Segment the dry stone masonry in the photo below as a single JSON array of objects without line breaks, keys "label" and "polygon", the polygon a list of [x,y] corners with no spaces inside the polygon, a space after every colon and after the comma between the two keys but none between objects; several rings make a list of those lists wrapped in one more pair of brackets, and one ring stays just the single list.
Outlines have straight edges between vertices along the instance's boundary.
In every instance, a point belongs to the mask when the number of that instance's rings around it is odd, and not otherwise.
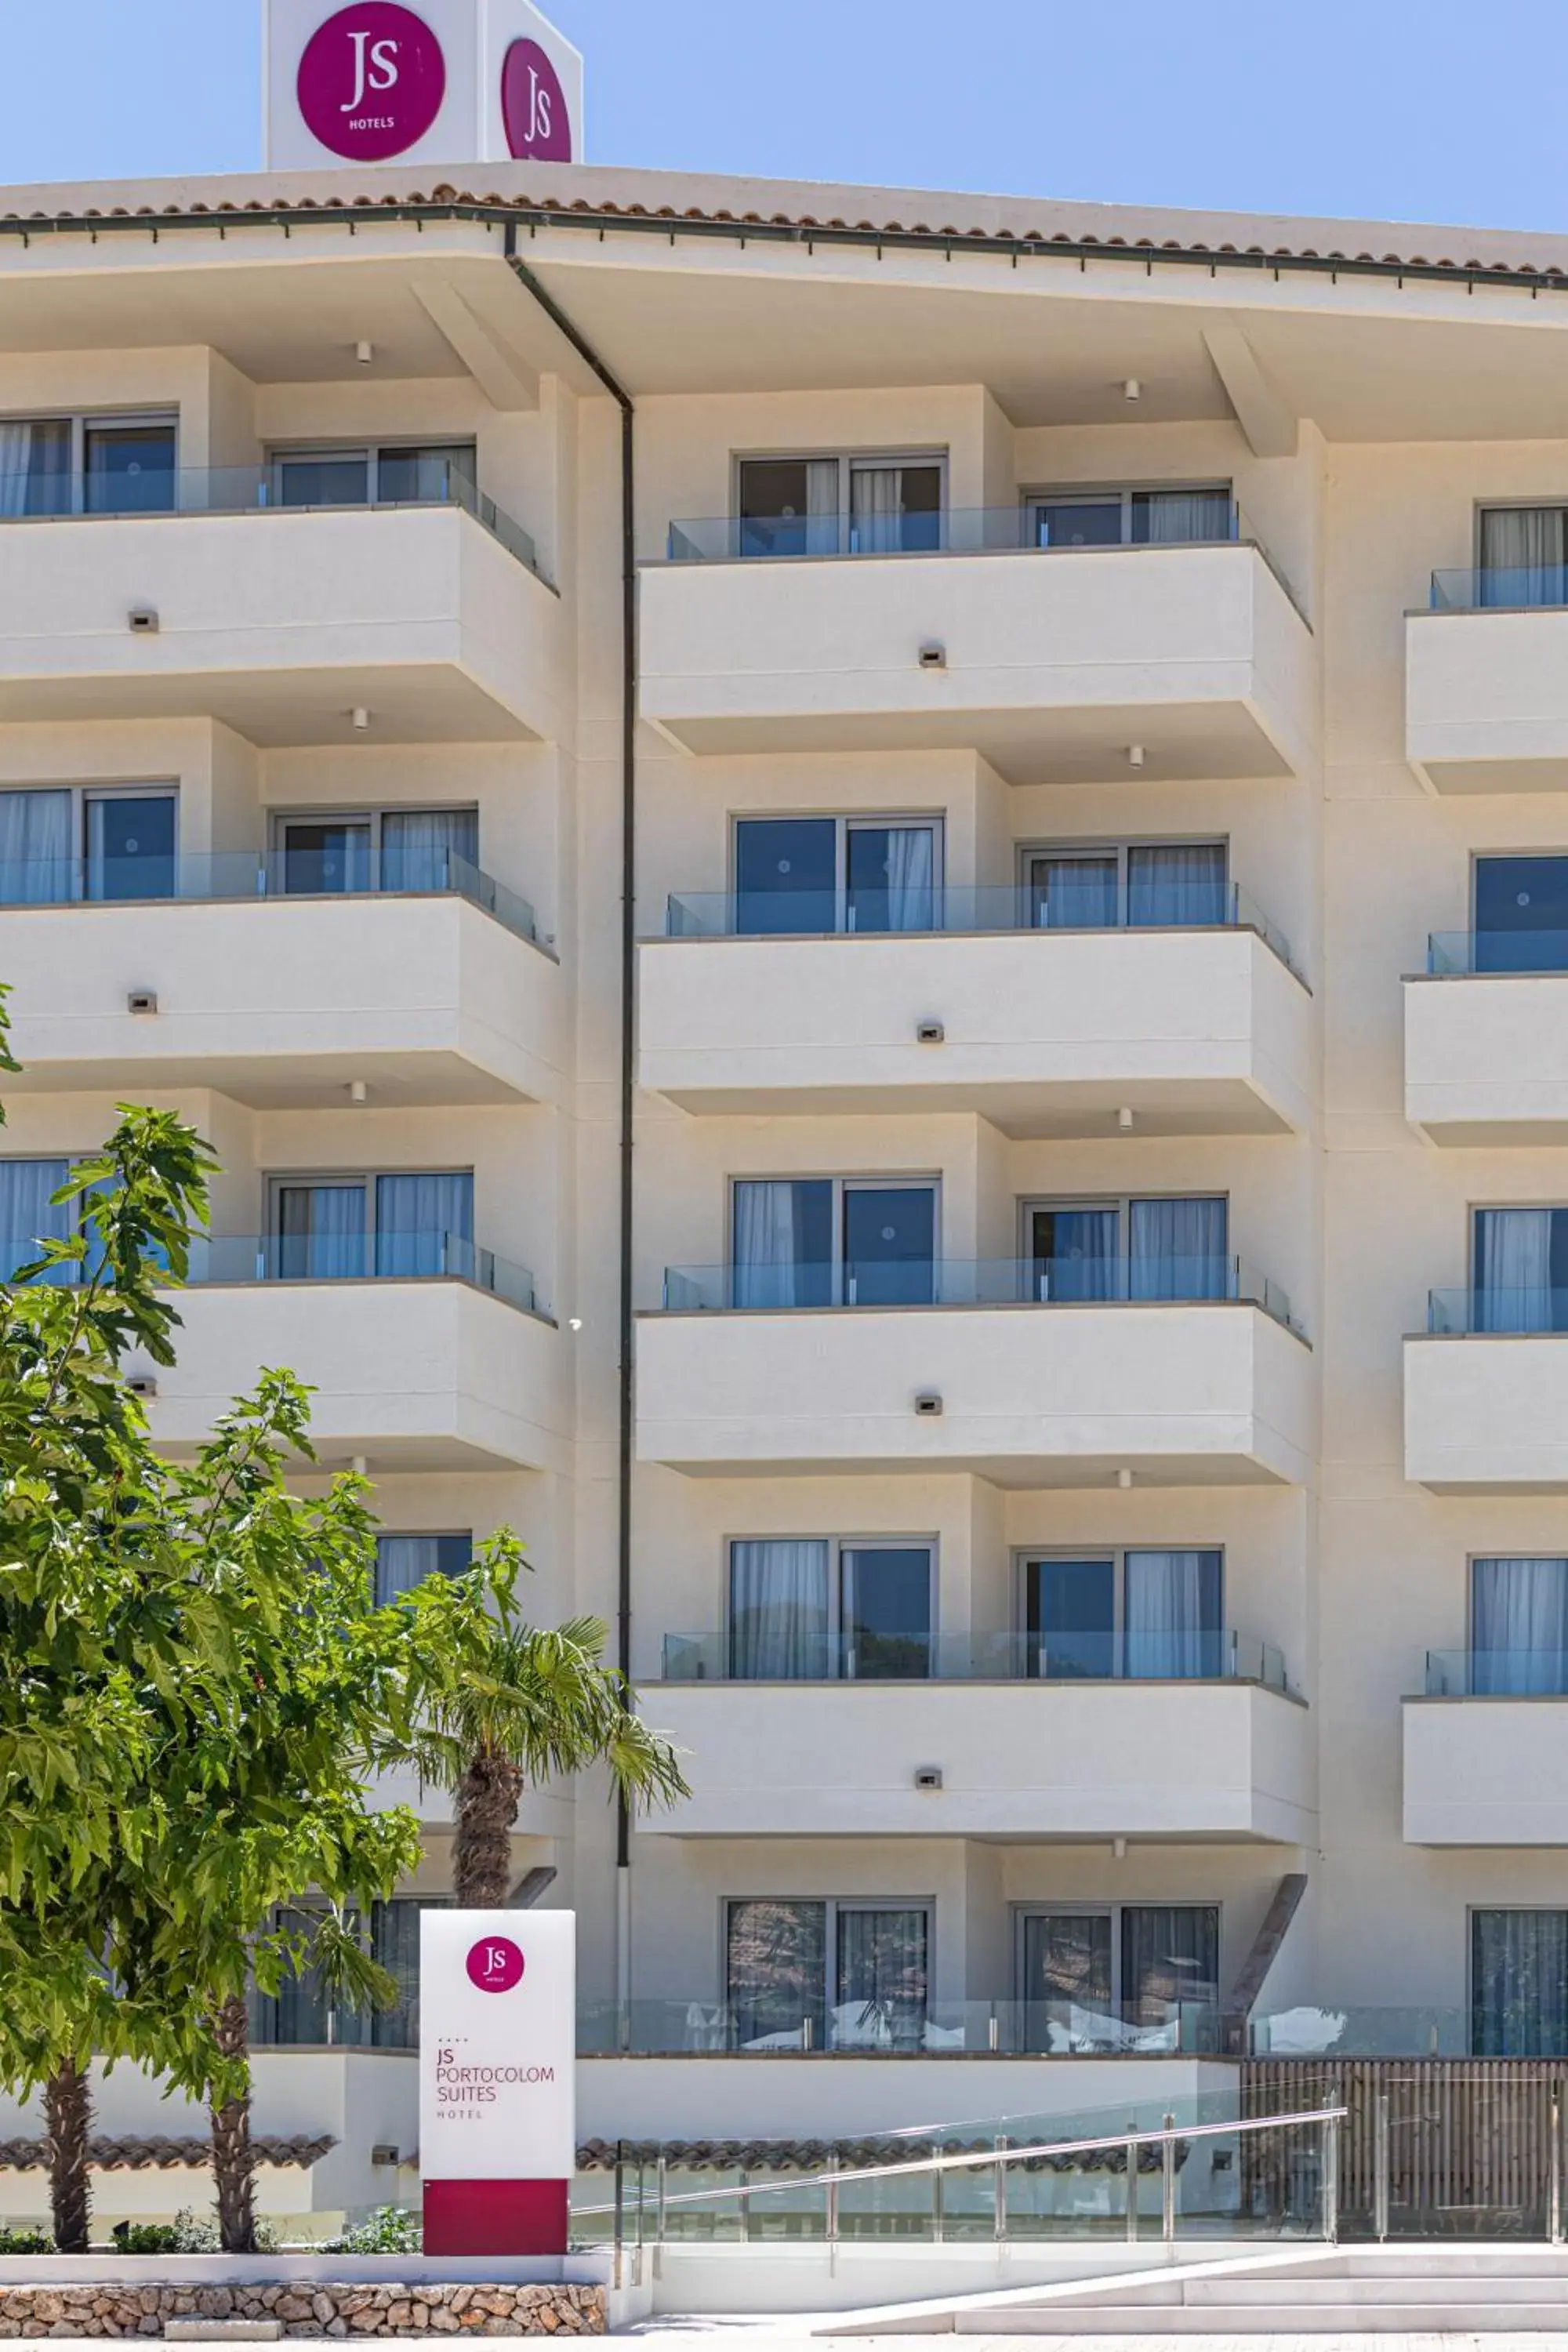
[{"label": "dry stone masonry", "polygon": [[607,2330],[605,2290],[591,2285],[350,2284],[303,2283],[194,2286],[154,2285],[0,2286],[0,2338],[158,2337],[169,2320],[278,2322],[286,2336],[350,2338],[426,2336],[597,2336]]}]

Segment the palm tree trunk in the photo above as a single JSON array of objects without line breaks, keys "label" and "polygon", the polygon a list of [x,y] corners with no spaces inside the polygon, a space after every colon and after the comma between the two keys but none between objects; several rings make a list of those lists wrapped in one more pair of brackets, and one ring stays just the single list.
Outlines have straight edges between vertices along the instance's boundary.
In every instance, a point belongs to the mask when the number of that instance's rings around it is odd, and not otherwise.
[{"label": "palm tree trunk", "polygon": [[460,1908],[494,1909],[507,1906],[511,1884],[510,1833],[517,1816],[523,1782],[522,1771],[509,1757],[483,1748],[472,1756],[457,1790],[458,1822],[453,1860],[455,1905]]},{"label": "palm tree trunk", "polygon": [[68,2060],[51,2075],[45,2095],[47,2133],[45,2144],[56,2250],[62,2253],[88,2253],[90,2250],[91,2198],[88,2160],[93,2105],[90,2073]]},{"label": "palm tree trunk", "polygon": [[212,2158],[216,2191],[221,2246],[226,2253],[255,2252],[254,2168],[256,2161],[251,2140],[247,2005],[243,1994],[227,1997],[216,2013],[216,2038],[222,2056],[246,2062],[246,2088],[242,2095],[211,2108]]}]

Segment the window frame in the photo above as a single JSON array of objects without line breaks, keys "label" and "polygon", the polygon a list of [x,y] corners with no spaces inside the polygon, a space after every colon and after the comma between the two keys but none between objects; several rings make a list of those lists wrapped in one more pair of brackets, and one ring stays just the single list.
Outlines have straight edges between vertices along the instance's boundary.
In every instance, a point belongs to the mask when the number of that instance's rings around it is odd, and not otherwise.
[{"label": "window frame", "polygon": [[[795,1534],[775,1529],[768,1532],[726,1534],[721,1539],[722,1595],[720,1628],[726,1661],[731,1657],[734,1628],[732,1550],[737,1544],[783,1542],[824,1543],[829,1553],[829,1640],[841,1636],[844,1625],[844,1555],[870,1550],[925,1550],[928,1558],[928,1607],[929,1638],[934,1646],[940,1636],[941,1562],[938,1535],[877,1532],[869,1535],[832,1535],[812,1530]],[[840,1673],[832,1678],[837,1683],[860,1679]]]},{"label": "window frame", "polygon": [[1215,1915],[1216,1964],[1215,2005],[1219,2009],[1224,1975],[1225,1904],[1219,1899],[1174,1898],[1169,1901],[1099,1897],[1079,1902],[1066,1896],[1047,1901],[1031,1898],[1013,1903],[1015,2000],[1021,2014],[1037,1997],[1027,1990],[1026,1923],[1032,1918],[1065,1916],[1108,1917],[1110,1922],[1111,1993],[1110,2013],[1119,2023],[1127,2024],[1127,1995],[1123,1979],[1123,1916],[1130,1911],[1158,1909],[1208,1911]]},{"label": "window frame", "polygon": [[[7,782],[0,786],[0,802],[12,795],[67,793],[70,799],[71,890],[65,898],[37,902],[41,906],[110,904],[166,904],[178,896],[178,871],[181,860],[181,785],[178,779],[155,778],[141,781],[115,778],[100,782],[75,780]],[[89,895],[86,886],[89,860],[88,809],[92,803],[121,798],[165,800],[174,803],[175,887],[172,894],[138,901],[132,899],[108,900]]]},{"label": "window frame", "polygon": [[409,1528],[378,1526],[376,1529],[377,1554],[375,1599],[377,1606],[390,1605],[390,1601],[383,1602],[380,1596],[380,1545],[382,1541],[465,1541],[469,1547],[471,1565],[476,1536],[472,1528]]},{"label": "window frame", "polygon": [[0,423],[14,425],[68,424],[71,429],[68,475],[70,503],[55,512],[9,520],[50,520],[113,513],[114,509],[94,509],[87,504],[87,437],[89,432],[121,430],[131,431],[169,425],[173,437],[174,511],[179,509],[178,483],[181,471],[181,411],[160,403],[144,409],[113,407],[106,410],[44,407],[0,413]]},{"label": "window frame", "polygon": [[[1016,881],[1021,891],[1033,889],[1032,863],[1036,858],[1117,857],[1118,929],[1129,928],[1131,852],[1168,848],[1215,848],[1223,853],[1225,868],[1223,887],[1228,893],[1232,887],[1231,840],[1228,835],[1139,835],[1105,839],[1087,835],[1080,839],[1022,841],[1016,844]],[[1202,929],[1208,926],[1152,926],[1139,927],[1152,929],[1166,928]]]},{"label": "window frame", "polygon": [[[1546,1914],[1561,1916],[1568,1912],[1568,1904],[1494,1901],[1465,1904],[1465,2012],[1467,2048],[1473,2058],[1477,2038],[1476,1921],[1479,1916],[1508,1913],[1534,1915]],[[1558,2062],[1568,2053],[1549,2053],[1549,2062]]]},{"label": "window frame", "polygon": [[937,514],[944,520],[950,512],[950,444],[858,447],[841,444],[816,447],[792,444],[783,447],[731,449],[730,513],[737,523],[742,521],[742,495],[744,467],[752,464],[835,463],[838,468],[837,518],[840,551],[847,551],[847,536],[852,516],[851,476],[854,471],[936,466],[939,474]]},{"label": "window frame", "polygon": [[1074,483],[1063,486],[1025,487],[1019,492],[1020,509],[1026,528],[1030,522],[1033,510],[1043,505],[1105,505],[1116,498],[1121,504],[1121,539],[1110,546],[1089,547],[1075,551],[1039,549],[1037,537],[1023,536],[1023,546],[1039,551],[1110,552],[1115,545],[1129,547],[1183,545],[1209,546],[1235,543],[1234,540],[1182,541],[1138,541],[1131,535],[1133,501],[1138,496],[1225,496],[1233,518],[1239,507],[1233,477],[1221,479],[1120,480],[1103,483]]},{"label": "window frame", "polygon": [[1097,1194],[1026,1195],[1017,1199],[1020,1265],[1031,1268],[1037,1260],[1032,1241],[1031,1220],[1035,1213],[1117,1210],[1119,1220],[1120,1247],[1116,1263],[1125,1270],[1131,1265],[1131,1209],[1135,1204],[1184,1201],[1222,1201],[1226,1211],[1226,1244],[1223,1255],[1227,1259],[1237,1255],[1232,1246],[1231,1217],[1232,1197],[1227,1190],[1215,1191],[1205,1188],[1180,1188],[1170,1191]]},{"label": "window frame", "polygon": [[269,1243],[283,1239],[279,1217],[280,1196],[286,1189],[351,1188],[363,1188],[366,1202],[366,1222],[362,1237],[373,1250],[379,1230],[375,1211],[378,1181],[383,1178],[468,1176],[477,1191],[477,1169],[469,1166],[406,1166],[377,1164],[367,1168],[263,1171],[265,1229],[263,1238]]},{"label": "window frame", "polygon": [[847,1174],[797,1171],[731,1173],[726,1180],[724,1265],[732,1274],[735,1268],[736,1186],[744,1183],[787,1184],[826,1182],[832,1186],[831,1307],[846,1307],[852,1304],[844,1297],[844,1198],[848,1190],[930,1191],[933,1196],[932,1228],[933,1239],[932,1264],[933,1278],[941,1270],[945,1257],[942,1180],[941,1175],[852,1171]]},{"label": "window frame", "polygon": [[1024,1639],[1028,1637],[1028,1570],[1034,1563],[1050,1561],[1110,1561],[1113,1576],[1113,1634],[1120,1639],[1126,1632],[1126,1566],[1129,1556],[1147,1552],[1181,1550],[1217,1555],[1219,1564],[1219,1630],[1223,1632],[1227,1611],[1229,1580],[1226,1547],[1219,1542],[1155,1543],[1148,1540],[1134,1543],[1026,1545],[1013,1548],[1014,1631]]},{"label": "window frame", "polygon": [[1517,496],[1480,498],[1472,501],[1472,549],[1473,569],[1479,572],[1486,569],[1483,547],[1484,518],[1490,513],[1555,512],[1564,515],[1564,529],[1568,532],[1568,488],[1553,495],[1532,497]]},{"label": "window frame", "polygon": [[[279,893],[303,898],[343,898],[363,895],[386,895],[380,883],[384,855],[384,824],[385,818],[410,815],[473,815],[475,822],[476,871],[483,871],[480,855],[482,811],[478,800],[447,803],[423,801],[409,803],[378,803],[362,806],[340,803],[319,807],[269,806],[266,812],[268,858],[287,859],[289,827],[297,824],[370,824],[369,856],[371,871],[375,879],[368,894],[351,891]],[[390,895],[428,896],[436,894],[415,891]]]},{"label": "window frame", "polygon": [[[363,508],[416,506],[443,503],[430,500],[388,500],[379,496],[382,458],[437,448],[472,450],[474,461],[473,484],[477,496],[479,477],[479,445],[477,433],[462,433],[450,436],[421,435],[396,436],[388,439],[356,437],[338,442],[329,438],[311,437],[296,442],[269,440],[264,444],[261,468],[268,476],[277,478],[282,465],[313,459],[342,461],[363,457],[367,467],[367,494],[363,501],[322,501],[320,507],[289,509],[279,495],[272,502],[279,510],[357,511]],[[269,488],[281,488],[276,478]]]},{"label": "window frame", "polygon": [[[746,824],[792,823],[833,824],[835,831],[833,884],[836,922],[841,920],[847,934],[848,892],[848,837],[854,831],[929,830],[933,837],[931,893],[935,902],[944,888],[946,869],[945,809],[930,812],[898,809],[887,813],[813,809],[747,810],[729,812],[727,897],[735,904],[740,898],[740,828]],[[921,936],[912,932],[895,936]]]},{"label": "window frame", "polygon": [[824,1895],[804,1892],[785,1894],[778,1893],[726,1894],[720,1898],[719,1972],[721,2008],[731,2018],[736,2006],[731,1990],[731,1922],[735,1906],[748,1904],[820,1905],[824,1909],[824,1981],[822,1990],[822,2012],[826,2021],[832,2017],[839,1955],[837,1924],[843,1912],[919,1912],[925,1918],[925,2015],[928,2025],[934,2001],[936,1974],[938,1901],[934,1895],[908,1897],[898,1895]]}]

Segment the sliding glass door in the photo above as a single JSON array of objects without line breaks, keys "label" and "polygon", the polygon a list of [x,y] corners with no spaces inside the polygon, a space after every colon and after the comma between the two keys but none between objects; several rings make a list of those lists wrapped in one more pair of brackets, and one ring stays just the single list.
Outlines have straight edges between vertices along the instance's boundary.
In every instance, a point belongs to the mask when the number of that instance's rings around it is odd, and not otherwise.
[{"label": "sliding glass door", "polygon": [[826,817],[741,818],[735,824],[735,932],[742,936],[849,932],[928,932],[937,927],[937,896],[941,876],[941,828],[938,822]]},{"label": "sliding glass door", "polygon": [[879,1182],[873,1180],[737,1180],[733,1186],[731,1304],[738,1308],[931,1304],[935,1297],[937,1194],[931,1182]]},{"label": "sliding glass door", "polygon": [[732,1541],[730,1548],[729,1673],[736,1680],[925,1679],[932,1670],[933,1556],[931,1545],[777,1538]]},{"label": "sliding glass door", "polygon": [[1523,1333],[1568,1329],[1568,1207],[1483,1208],[1475,1211],[1472,1270],[1475,1328],[1478,1331]]},{"label": "sliding glass door", "polygon": [[1138,544],[1215,543],[1233,537],[1233,510],[1229,485],[1184,488],[1113,489],[1081,492],[1050,492],[1030,498],[1026,503],[1030,539],[1038,547],[1102,547]]},{"label": "sliding glass door", "polygon": [[1228,852],[1223,841],[1052,847],[1028,852],[1026,862],[1026,885],[1032,922],[1036,928],[1085,929],[1199,927],[1225,924],[1229,918]]},{"label": "sliding glass door", "polygon": [[1027,1635],[1026,1671],[1040,1679],[1169,1679],[1215,1677],[1224,1673],[1223,1555],[1218,1549],[1147,1549],[1035,1558],[1025,1562],[1025,1620]]},{"label": "sliding glass door", "polygon": [[1019,1958],[1026,2049],[1064,2054],[1129,2047],[1134,2035],[1160,2034],[1159,2048],[1206,2046],[1218,2000],[1219,1911],[1217,1905],[1127,1905],[1101,1908],[1068,1906],[1027,1912],[1022,1916]]},{"label": "sliding glass door", "polygon": [[1568,509],[1560,505],[1488,508],[1480,512],[1479,604],[1499,607],[1556,607],[1568,603]]},{"label": "sliding glass door", "polygon": [[1471,1562],[1471,1631],[1470,1690],[1477,1696],[1561,1696],[1568,1693],[1568,1560],[1559,1557],[1478,1558]]},{"label": "sliding glass door", "polygon": [[1537,972],[1568,971],[1568,856],[1484,856],[1476,860],[1474,871],[1474,962],[1477,972]]},{"label": "sliding glass door", "polygon": [[1194,1301],[1226,1297],[1230,1290],[1226,1201],[1221,1196],[1179,1196],[1030,1205],[1026,1211],[1031,1296],[1043,1302],[1071,1304],[1110,1299]]},{"label": "sliding glass door", "polygon": [[884,2050],[924,2047],[928,2010],[931,1920],[925,1906],[792,1898],[747,1898],[730,1901],[725,1918],[725,1995],[736,2045],[742,2049],[793,2048]]}]

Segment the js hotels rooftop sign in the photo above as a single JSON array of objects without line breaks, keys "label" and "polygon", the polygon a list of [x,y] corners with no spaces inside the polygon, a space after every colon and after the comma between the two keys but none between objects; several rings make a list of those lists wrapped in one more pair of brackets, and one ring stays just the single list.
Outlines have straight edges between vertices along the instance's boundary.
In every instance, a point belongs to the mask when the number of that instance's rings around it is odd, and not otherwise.
[{"label": "js hotels rooftop sign", "polygon": [[407,162],[457,165],[512,158],[547,162],[583,161],[583,62],[578,51],[525,0],[264,0],[265,162],[271,170]]},{"label": "js hotels rooftop sign", "polygon": [[570,2187],[575,2166],[575,1919],[572,1912],[432,1910],[421,1916],[420,2008],[420,2164],[424,2185],[424,2244],[427,2254],[553,2254],[567,2249]]}]

